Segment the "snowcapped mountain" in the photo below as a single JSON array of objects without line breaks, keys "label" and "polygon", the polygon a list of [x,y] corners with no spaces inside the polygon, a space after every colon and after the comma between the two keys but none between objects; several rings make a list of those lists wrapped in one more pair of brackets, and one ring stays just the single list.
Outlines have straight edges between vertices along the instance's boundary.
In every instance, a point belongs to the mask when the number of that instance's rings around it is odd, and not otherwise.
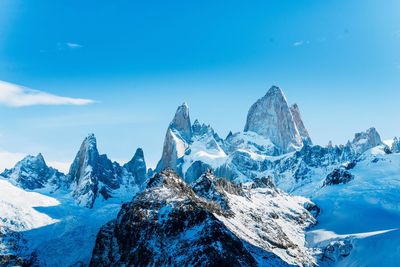
[{"label": "snowcapped mountain", "polygon": [[308,200],[298,197],[292,197],[273,187],[244,189],[224,179],[217,178],[209,172],[195,181],[192,187],[187,184],[173,171],[165,171],[154,176],[149,182],[147,188],[130,203],[123,206],[117,218],[104,226],[98,235],[90,266],[211,266],[220,264],[225,266],[287,266],[291,264],[308,265],[313,264],[313,260],[304,244],[304,229],[316,221],[304,207]]},{"label": "snowcapped mountain", "polygon": [[[246,124],[244,130],[245,132],[252,131],[270,140],[276,146],[280,153],[290,152],[303,145],[302,138],[297,127],[296,122],[299,124],[303,133],[305,138],[310,138],[302,123],[298,107],[290,109],[283,91],[278,87],[272,86],[267,93],[267,94],[252,105],[248,113]],[[293,117],[293,113],[295,114],[295,118]]]},{"label": "snowcapped mountain", "polygon": [[[225,177],[237,183],[252,183],[263,177],[271,176],[279,188],[294,195],[300,195],[310,198],[320,207],[322,220],[316,229],[307,234],[309,247],[315,247],[314,256],[319,265],[336,266],[357,265],[359,261],[368,266],[368,261],[379,262],[385,251],[378,253],[373,258],[373,247],[370,239],[381,242],[385,246],[399,247],[400,243],[394,242],[393,237],[398,235],[398,231],[389,231],[400,227],[397,223],[399,214],[397,207],[398,194],[390,192],[398,192],[399,171],[397,162],[400,158],[399,140],[395,138],[389,146],[384,143],[374,127],[356,134],[346,145],[334,146],[330,144],[325,147],[312,144],[311,139],[305,127],[297,105],[288,108],[287,100],[280,89],[272,87],[266,95],[255,103],[250,109],[244,133],[230,133],[224,141],[212,130],[204,131],[202,139],[197,137],[185,142],[180,153],[181,157],[176,159],[176,165],[170,165],[189,183],[194,181],[209,169],[213,169],[216,176]],[[366,222],[368,216],[374,217],[375,215],[382,216],[367,227],[358,227],[353,224],[352,216]],[[343,214],[343,220],[337,225],[328,224],[337,213]],[[386,256],[387,266],[396,266],[392,264],[400,259],[396,255]],[[284,125],[291,124],[281,131],[282,125],[273,125],[282,121]],[[360,260],[361,252],[370,257],[366,260]],[[355,214],[351,208],[356,206],[361,214]],[[368,198],[370,190],[375,197]],[[191,127],[195,128],[199,128],[197,123]],[[302,142],[297,142],[299,135]],[[344,190],[343,194],[337,190]],[[350,229],[347,225],[354,225]]]},{"label": "snowcapped mountain", "polygon": [[2,173],[0,181],[0,266],[28,265],[55,266],[94,266],[190,265],[269,266],[398,266],[400,246],[400,207],[400,142],[398,138],[384,143],[374,127],[358,133],[345,145],[333,146],[331,142],[326,147],[313,144],[297,105],[290,106],[282,90],[274,86],[250,108],[243,132],[231,133],[223,140],[211,126],[195,120],[192,125],[187,103],[179,106],[166,132],[162,155],[154,174],[147,169],[142,148],[137,150],[132,159],[122,166],[98,152],[95,135],[85,137],[67,176],[47,166],[42,155],[29,156],[17,163],[15,167]]},{"label": "snowcapped mountain", "polygon": [[117,163],[108,159],[106,155],[100,155],[97,149],[96,138],[91,134],[84,140],[70,169],[69,174],[65,175],[47,166],[41,153],[36,157],[28,156],[16,164],[14,168],[4,171],[0,177],[0,266],[81,266],[89,263],[97,233],[101,226],[116,216],[122,204],[128,201],[144,186],[147,179],[147,173],[143,150],[138,149],[132,159],[122,167]]},{"label": "snowcapped mountain", "polygon": [[94,135],[90,134],[84,140],[70,168],[69,173],[65,175],[54,169],[47,166],[42,155],[32,156],[28,156],[16,164],[14,168],[4,171],[1,175],[15,185],[28,190],[37,190],[51,194],[56,191],[71,194],[77,203],[82,206],[92,209],[96,201],[103,202],[110,198],[124,199],[127,201],[143,186],[147,178],[147,173],[143,150],[138,149],[132,159],[122,167],[117,162],[113,162],[105,155],[100,155],[97,149],[97,142]]},{"label": "snowcapped mountain", "polygon": [[38,154],[37,156],[28,156],[23,159],[16,164],[14,168],[10,169],[7,169],[0,175],[6,178],[12,183],[24,189],[32,190],[39,189],[43,188],[49,185],[56,187],[60,184],[65,180],[65,176],[63,174],[52,168],[47,166],[45,161],[42,155]]},{"label": "snowcapped mountain", "polygon": [[119,164],[108,159],[107,155],[100,155],[97,149],[97,144],[95,136],[91,133],[83,142],[72,164],[69,172],[67,176],[72,193],[78,204],[90,208],[94,206],[96,200],[99,196],[103,201],[116,196],[120,198],[124,195],[132,196],[138,189],[142,185],[135,182],[142,183],[146,178],[146,173],[142,170],[146,168],[143,155],[143,151],[138,151],[130,162],[125,165],[125,168],[120,166]]}]

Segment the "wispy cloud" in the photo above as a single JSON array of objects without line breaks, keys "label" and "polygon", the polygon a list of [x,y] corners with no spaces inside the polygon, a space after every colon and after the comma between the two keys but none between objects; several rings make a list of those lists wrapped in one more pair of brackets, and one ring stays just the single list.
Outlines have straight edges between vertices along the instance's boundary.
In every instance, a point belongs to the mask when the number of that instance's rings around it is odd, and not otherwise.
[{"label": "wispy cloud", "polygon": [[72,49],[75,49],[83,47],[82,45],[75,43],[68,42],[67,41],[66,46]]},{"label": "wispy cloud", "polygon": [[4,105],[12,107],[19,107],[39,105],[87,105],[95,102],[89,99],[76,98],[60,96],[55,95],[41,91],[31,89],[11,83],[0,81],[0,105]]},{"label": "wispy cloud", "polygon": [[305,43],[302,39],[301,41],[297,41],[293,43],[293,46],[297,47],[295,46],[300,46],[304,44]]},{"label": "wispy cloud", "polygon": [[74,50],[79,49],[83,47],[83,45],[77,43],[71,42],[60,42],[58,43],[57,44],[57,49],[61,51],[68,50]]}]

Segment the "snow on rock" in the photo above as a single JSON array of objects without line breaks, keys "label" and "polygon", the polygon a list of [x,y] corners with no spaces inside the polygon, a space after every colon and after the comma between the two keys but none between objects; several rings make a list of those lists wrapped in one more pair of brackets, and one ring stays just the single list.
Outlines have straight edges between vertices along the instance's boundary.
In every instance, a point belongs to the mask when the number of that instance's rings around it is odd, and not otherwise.
[{"label": "snow on rock", "polygon": [[135,181],[133,182],[137,185],[140,186],[144,185],[145,182],[147,178],[147,169],[143,150],[140,148],[138,148],[135,153],[132,159],[127,163],[123,166],[133,177]]},{"label": "snow on rock", "polygon": [[361,154],[368,150],[372,148],[383,144],[383,143],[379,134],[376,130],[374,127],[370,128],[365,132],[356,133],[354,138],[351,144],[352,147],[357,154]]},{"label": "snow on rock", "polygon": [[399,230],[389,231],[387,230],[399,228],[400,214],[399,196],[400,192],[400,154],[385,154],[385,146],[381,145],[365,152],[357,159],[357,163],[351,170],[354,179],[349,183],[323,187],[315,191],[302,192],[310,196],[322,211],[318,218],[318,224],[306,235],[310,246],[319,247],[322,254],[330,242],[350,240],[353,248],[347,257],[337,257],[337,251],[341,251],[340,243],[335,243],[328,251],[334,251],[336,263],[329,262],[329,266],[375,266],[380,263],[384,266],[391,266],[400,261],[400,254],[391,252],[400,249]]},{"label": "snow on rock", "polygon": [[97,234],[101,226],[116,216],[122,204],[122,199],[109,200],[101,206],[91,209],[78,206],[70,195],[60,191],[48,195],[35,192],[28,192],[11,184],[6,180],[0,179],[0,266],[88,266]]},{"label": "snow on rock", "polygon": [[393,141],[390,146],[391,148],[392,153],[400,153],[400,141],[396,136],[393,140]]},{"label": "snow on rock", "polygon": [[169,128],[174,129],[181,134],[179,135],[186,140],[190,140],[190,139],[192,135],[192,130],[189,113],[189,109],[188,104],[184,103],[180,106],[179,106],[171,123],[169,127]]},{"label": "snow on rock", "polygon": [[12,183],[21,187],[22,188],[32,190],[43,188],[50,184],[51,186],[55,187],[59,187],[65,178],[63,174],[52,168],[47,166],[42,154],[38,154],[37,156],[28,156],[23,159],[16,164],[14,168],[10,169],[7,169],[0,175],[6,178]]},{"label": "snow on rock", "polygon": [[280,87],[272,86],[267,93],[267,94],[252,105],[248,113],[246,124],[244,130],[245,132],[250,131],[254,132],[270,140],[280,149],[281,153],[289,152],[303,145],[302,139],[300,135],[286,99]]},{"label": "snow on rock", "polygon": [[189,109],[186,103],[185,103],[178,107],[174,117],[167,130],[164,142],[162,156],[156,167],[156,171],[161,171],[170,168],[176,170],[177,166],[177,160],[183,156],[188,145],[192,137],[192,130],[189,113]]},{"label": "snow on rock", "polygon": [[137,190],[140,185],[135,183],[135,178],[141,182],[146,179],[143,175],[143,168],[145,168],[143,155],[139,152],[133,159],[138,161],[136,166],[132,161],[126,165],[127,169],[120,166],[119,164],[108,159],[107,155],[100,155],[97,149],[97,143],[94,135],[90,134],[83,142],[72,164],[67,177],[69,181],[73,196],[78,204],[92,209],[98,197],[101,196],[100,202],[113,197],[122,197],[126,195],[130,198]]},{"label": "snow on rock", "polygon": [[193,189],[173,172],[167,170],[150,179],[147,188],[130,203],[123,206],[116,219],[105,225],[99,233],[90,266],[135,265],[208,266],[221,264],[231,266],[268,266],[311,265],[315,263],[304,245],[304,228],[315,222],[313,218],[304,207],[305,198],[292,197],[276,189],[262,188],[246,191],[224,179],[217,178],[208,172],[193,184]]},{"label": "snow on rock", "polygon": [[354,177],[349,171],[344,168],[336,168],[327,176],[323,184],[323,186],[328,186],[332,185],[345,184],[349,182],[354,179]]}]

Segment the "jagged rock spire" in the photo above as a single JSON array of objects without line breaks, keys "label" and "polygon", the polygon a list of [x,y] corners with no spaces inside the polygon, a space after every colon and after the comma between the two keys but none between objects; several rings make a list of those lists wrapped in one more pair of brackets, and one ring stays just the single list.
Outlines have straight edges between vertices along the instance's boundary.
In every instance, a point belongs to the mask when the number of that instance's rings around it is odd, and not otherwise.
[{"label": "jagged rock spire", "polygon": [[371,126],[371,128],[364,132],[356,133],[354,138],[352,142],[350,144],[354,151],[358,154],[364,153],[364,152],[372,148],[383,144],[383,143],[379,134],[375,128]]},{"label": "jagged rock spire", "polygon": [[158,172],[162,171],[169,168],[175,170],[177,165],[177,160],[184,155],[186,149],[191,140],[192,136],[192,126],[190,120],[189,109],[188,104],[184,103],[178,107],[174,117],[167,130],[164,142],[163,151],[161,159],[157,165],[156,170]]},{"label": "jagged rock spire", "polygon": [[272,86],[267,93],[267,94],[252,105],[248,113],[247,119],[244,131],[251,131],[271,140],[281,151],[283,153],[293,150],[296,147],[301,147],[303,144],[302,139],[297,128],[285,96],[281,89],[276,86]]},{"label": "jagged rock spire", "polygon": [[400,141],[396,136],[393,140],[393,142],[391,148],[392,153],[400,153]]},{"label": "jagged rock spire", "polygon": [[89,134],[84,140],[72,164],[68,175],[68,179],[71,185],[70,186],[72,190],[72,194],[78,204],[85,207],[92,208],[98,196],[101,195],[105,200],[111,197],[111,191],[120,187],[122,181],[120,176],[121,168],[117,163],[113,163],[106,155],[99,155],[97,148],[97,142],[94,134]]},{"label": "jagged rock spire", "polygon": [[182,138],[189,141],[192,135],[192,130],[190,118],[189,113],[189,108],[187,104],[188,103],[183,103],[182,105],[178,107],[174,117],[171,123],[170,124],[169,128],[173,129],[180,134]]},{"label": "jagged rock spire", "polygon": [[138,148],[135,153],[133,157],[129,162],[124,165],[124,168],[130,173],[131,173],[135,180],[135,184],[142,185],[147,178],[147,169],[144,157],[144,153],[142,149]]},{"label": "jagged rock spire", "polygon": [[48,167],[43,156],[40,152],[37,156],[33,156],[29,155],[24,158],[20,161],[11,169],[7,169],[0,175],[10,180],[14,184],[19,186],[25,189],[32,190],[39,189],[45,187],[49,183],[56,186],[62,179],[64,175],[55,169]]},{"label": "jagged rock spire", "polygon": [[68,175],[74,182],[80,182],[78,180],[86,174],[84,173],[92,170],[86,169],[87,166],[91,166],[95,165],[99,157],[99,153],[97,149],[97,141],[94,134],[89,134],[84,140],[81,145],[79,150],[70,168]]},{"label": "jagged rock spire", "polygon": [[300,135],[305,143],[312,145],[312,142],[308,132],[303,122],[298,105],[295,102],[290,108],[291,113],[296,126],[298,130]]}]

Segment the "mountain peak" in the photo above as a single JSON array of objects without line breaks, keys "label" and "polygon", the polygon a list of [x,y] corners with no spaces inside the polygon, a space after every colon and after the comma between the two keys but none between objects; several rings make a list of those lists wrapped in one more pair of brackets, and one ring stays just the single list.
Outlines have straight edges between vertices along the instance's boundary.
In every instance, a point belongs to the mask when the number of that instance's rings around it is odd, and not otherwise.
[{"label": "mountain peak", "polygon": [[6,169],[1,175],[9,180],[13,183],[25,189],[33,190],[43,188],[48,184],[57,185],[64,175],[52,168],[48,167],[42,154],[40,153],[36,156],[29,155],[25,157],[20,161],[11,169]]},{"label": "mountain peak", "polygon": [[360,154],[372,148],[380,145],[383,144],[383,143],[379,134],[375,128],[373,127],[372,127],[363,132],[356,133],[351,145],[355,151],[355,152]]},{"label": "mountain peak", "polygon": [[133,157],[129,162],[124,165],[124,168],[130,173],[131,173],[135,180],[136,184],[142,186],[147,177],[147,169],[144,157],[144,153],[142,148],[137,148],[137,149]]},{"label": "mountain peak", "polygon": [[272,143],[283,153],[291,151],[297,147],[301,147],[303,143],[285,96],[282,90],[276,86],[272,86],[268,91],[266,95],[258,100],[251,107],[248,114],[244,132],[251,131],[271,140]]},{"label": "mountain peak", "polygon": [[192,127],[189,114],[189,109],[188,104],[184,103],[178,107],[175,114],[173,119],[169,125],[165,136],[162,156],[156,167],[156,171],[161,171],[170,168],[176,170],[176,163],[177,159],[181,157],[184,153],[193,136]]},{"label": "mountain peak", "polygon": [[181,136],[183,138],[186,140],[190,140],[190,139],[192,135],[191,125],[189,113],[189,108],[187,104],[183,103],[182,105],[177,108],[175,115],[169,127],[172,129],[176,130]]},{"label": "mountain peak", "polygon": [[97,141],[95,135],[92,133],[91,133],[87,135],[82,143],[82,145],[86,145],[86,147],[90,149],[95,149],[93,148],[97,149]]},{"label": "mountain peak", "polygon": [[286,98],[281,88],[277,86],[273,85],[267,92],[265,96],[272,97],[270,96],[275,96],[282,97],[286,99]]}]

